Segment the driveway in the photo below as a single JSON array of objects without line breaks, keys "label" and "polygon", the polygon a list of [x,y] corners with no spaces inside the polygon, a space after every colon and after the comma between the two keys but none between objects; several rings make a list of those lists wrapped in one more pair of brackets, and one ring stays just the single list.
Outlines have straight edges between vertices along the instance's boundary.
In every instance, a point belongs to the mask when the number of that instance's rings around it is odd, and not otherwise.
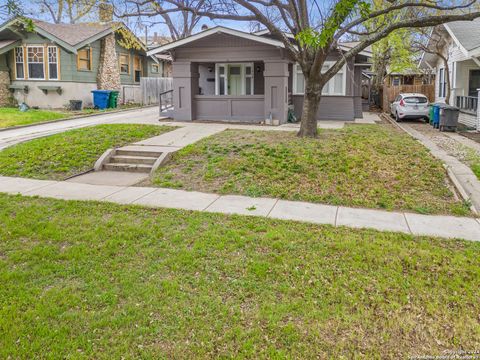
[{"label": "driveway", "polygon": [[92,116],[81,118],[31,126],[15,129],[0,131],[0,150],[21,142],[58,133],[77,128],[107,123],[132,123],[159,124],[158,119],[158,106],[157,106],[115,113],[108,113],[101,115]]}]

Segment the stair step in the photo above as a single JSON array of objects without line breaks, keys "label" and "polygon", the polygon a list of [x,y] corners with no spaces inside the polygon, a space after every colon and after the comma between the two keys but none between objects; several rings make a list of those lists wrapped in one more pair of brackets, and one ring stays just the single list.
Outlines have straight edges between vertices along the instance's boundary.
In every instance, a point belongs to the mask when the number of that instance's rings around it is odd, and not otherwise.
[{"label": "stair step", "polygon": [[151,165],[141,164],[116,163],[109,163],[104,165],[104,169],[110,171],[120,171],[133,172],[148,173],[151,171],[152,167]]},{"label": "stair step", "polygon": [[138,156],[124,155],[115,155],[110,158],[110,163],[116,163],[137,164],[142,164],[153,165],[157,159],[157,157]]},{"label": "stair step", "polygon": [[163,153],[160,151],[156,151],[148,150],[144,151],[119,149],[115,150],[115,155],[127,156],[144,157],[153,157],[158,158]]}]

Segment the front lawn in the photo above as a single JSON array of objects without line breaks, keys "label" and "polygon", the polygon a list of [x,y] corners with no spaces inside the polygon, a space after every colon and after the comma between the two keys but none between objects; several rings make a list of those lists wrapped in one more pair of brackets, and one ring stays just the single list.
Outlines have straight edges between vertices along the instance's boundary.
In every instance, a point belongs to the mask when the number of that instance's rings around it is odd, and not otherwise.
[{"label": "front lawn", "polygon": [[122,124],[108,124],[72,130],[43,138],[36,139],[10,147],[0,152],[0,175],[25,177],[29,178],[61,180],[65,178],[82,172],[91,169],[96,161],[107,149],[127,145],[174,129],[174,127],[150,125]]},{"label": "front lawn", "polygon": [[350,125],[341,130],[320,130],[318,139],[300,139],[292,132],[229,130],[202,140],[179,151],[167,166],[159,168],[153,180],[154,185],[220,193],[242,194],[250,196],[264,196],[350,206],[413,211],[421,213],[440,213],[462,215],[469,214],[468,205],[455,198],[448,184],[446,174],[441,162],[432,157],[427,149],[410,137],[388,124],[371,125]]},{"label": "front lawn", "polygon": [[15,126],[26,125],[60,119],[66,118],[72,116],[67,111],[63,112],[56,111],[40,110],[31,109],[25,112],[21,112],[16,108],[0,108],[0,128],[5,128]]},{"label": "front lawn", "polygon": [[436,239],[408,235],[314,225],[252,217],[231,216],[165,209],[152,209],[103,203],[79,202],[0,195],[0,358],[151,359],[239,358],[404,359],[411,355],[435,355],[447,349],[478,349],[480,344],[479,312],[480,284],[479,243]]}]

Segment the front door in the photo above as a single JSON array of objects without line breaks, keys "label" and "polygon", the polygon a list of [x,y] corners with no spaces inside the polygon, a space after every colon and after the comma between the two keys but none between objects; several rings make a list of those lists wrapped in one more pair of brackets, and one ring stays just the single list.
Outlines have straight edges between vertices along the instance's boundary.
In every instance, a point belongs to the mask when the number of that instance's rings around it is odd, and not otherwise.
[{"label": "front door", "polygon": [[469,75],[469,96],[476,97],[478,96],[478,93],[477,89],[480,89],[480,70],[471,70]]},{"label": "front door", "polygon": [[237,96],[242,94],[242,85],[241,66],[239,65],[230,65],[229,68],[228,79],[229,91],[229,95]]}]

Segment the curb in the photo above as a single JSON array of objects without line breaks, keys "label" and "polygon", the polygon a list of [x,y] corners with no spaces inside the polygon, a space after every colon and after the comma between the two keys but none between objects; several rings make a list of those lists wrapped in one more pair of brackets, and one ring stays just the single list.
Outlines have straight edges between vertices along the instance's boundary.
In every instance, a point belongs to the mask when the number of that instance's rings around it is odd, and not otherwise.
[{"label": "curb", "polygon": [[146,109],[149,108],[158,106],[156,105],[151,105],[149,106],[145,106],[132,108],[109,111],[101,113],[88,114],[76,116],[65,118],[58,119],[42,122],[31,124],[14,126],[0,129],[0,132],[25,128],[42,125],[55,123],[64,121],[80,119],[90,117],[94,117],[104,115],[113,114],[131,111],[142,109]]},{"label": "curb", "polygon": [[[456,176],[447,164],[443,163],[443,165],[447,173],[447,175],[451,182],[454,186],[458,193],[464,201],[470,202],[471,200],[466,190],[462,185]],[[415,139],[421,143],[421,142],[406,129],[392,119],[385,113],[380,113],[380,117],[404,132]],[[478,216],[479,212],[475,206],[471,203],[470,210]],[[426,147],[423,143],[422,145]],[[430,151],[431,153],[430,149],[426,148]]]}]

